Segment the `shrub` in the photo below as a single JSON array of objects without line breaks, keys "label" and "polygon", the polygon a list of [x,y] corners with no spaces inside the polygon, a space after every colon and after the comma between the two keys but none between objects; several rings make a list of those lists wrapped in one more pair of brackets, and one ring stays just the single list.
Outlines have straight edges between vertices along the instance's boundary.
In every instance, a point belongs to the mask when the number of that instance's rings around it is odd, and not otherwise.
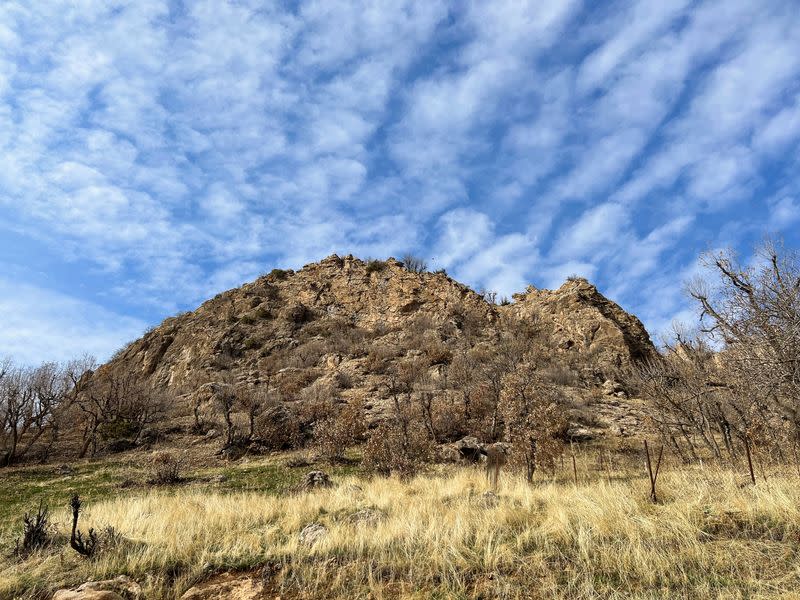
[{"label": "shrub", "polygon": [[287,322],[299,325],[313,320],[314,315],[312,311],[302,303],[297,303],[287,307],[283,313],[283,317]]},{"label": "shrub", "polygon": [[258,418],[256,422],[256,435],[258,440],[269,449],[280,450],[292,449],[301,446],[303,441],[299,420],[295,409],[284,403],[277,403],[264,411]]},{"label": "shrub", "polygon": [[253,337],[248,339],[244,343],[244,348],[247,350],[253,350],[257,349],[261,347],[263,343],[260,338]]},{"label": "shrub", "polygon": [[101,440],[106,441],[114,441],[132,439],[136,437],[139,432],[139,425],[135,422],[122,418],[118,418],[103,424],[98,427],[98,434]]},{"label": "shrub", "polygon": [[151,478],[149,483],[160,484],[167,484],[179,482],[183,479],[181,473],[183,466],[183,459],[170,452],[165,451],[157,453],[151,458],[150,463]]},{"label": "shrub", "polygon": [[427,271],[427,264],[425,260],[419,257],[409,254],[403,256],[401,261],[403,265],[409,272],[418,273],[422,273]]},{"label": "shrub", "polygon": [[366,265],[366,270],[367,274],[370,274],[384,270],[386,267],[386,262],[381,260],[369,259]]},{"label": "shrub", "polygon": [[415,475],[426,464],[431,462],[435,454],[435,446],[427,431],[419,422],[409,421],[405,423],[394,420],[389,420],[382,423],[376,428],[372,430],[364,447],[363,465],[366,470],[384,476],[395,475],[405,478]]},{"label": "shrub", "polygon": [[314,429],[314,442],[321,455],[330,461],[342,457],[346,449],[362,440],[366,430],[364,419],[363,408],[360,402],[353,402],[336,405],[331,404],[328,414],[316,423]]},{"label": "shrub", "polygon": [[268,278],[269,278],[275,281],[282,280],[288,276],[290,272],[286,270],[275,268],[268,274]]},{"label": "shrub", "polygon": [[438,340],[427,340],[421,348],[428,358],[431,365],[444,364],[449,364],[452,359],[452,351],[444,344]]},{"label": "shrub", "polygon": [[50,544],[51,540],[52,529],[49,518],[49,508],[40,502],[36,514],[32,516],[27,512],[23,517],[23,535],[21,541],[17,539],[15,554],[23,556],[27,555]]}]

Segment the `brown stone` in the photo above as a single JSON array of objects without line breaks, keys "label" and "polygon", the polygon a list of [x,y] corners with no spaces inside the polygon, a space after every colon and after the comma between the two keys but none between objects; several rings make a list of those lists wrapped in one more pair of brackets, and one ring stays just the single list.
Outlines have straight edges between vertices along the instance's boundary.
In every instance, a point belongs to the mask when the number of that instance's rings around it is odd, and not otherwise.
[{"label": "brown stone", "polygon": [[135,600],[142,597],[141,587],[135,582],[126,576],[120,576],[114,579],[94,582],[87,582],[72,590],[59,590],[53,595],[53,600]]}]

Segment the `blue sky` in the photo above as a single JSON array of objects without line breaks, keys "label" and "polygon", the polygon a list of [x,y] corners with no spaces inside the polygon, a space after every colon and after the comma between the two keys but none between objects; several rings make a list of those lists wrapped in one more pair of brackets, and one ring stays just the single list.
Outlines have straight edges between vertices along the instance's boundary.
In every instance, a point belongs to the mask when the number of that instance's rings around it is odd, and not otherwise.
[{"label": "blue sky", "polygon": [[91,352],[101,359],[163,318],[278,266],[292,269],[334,253],[378,257],[414,252],[471,286],[510,294],[527,286],[556,287],[571,273],[582,274],[643,320],[654,335],[694,316],[681,284],[696,273],[699,252],[731,246],[747,254],[766,233],[779,234],[796,247],[800,217],[800,16],[796,0],[653,1],[581,2],[576,0],[419,2],[83,0],[36,2],[7,0],[0,4],[0,263],[0,352],[30,362]]}]

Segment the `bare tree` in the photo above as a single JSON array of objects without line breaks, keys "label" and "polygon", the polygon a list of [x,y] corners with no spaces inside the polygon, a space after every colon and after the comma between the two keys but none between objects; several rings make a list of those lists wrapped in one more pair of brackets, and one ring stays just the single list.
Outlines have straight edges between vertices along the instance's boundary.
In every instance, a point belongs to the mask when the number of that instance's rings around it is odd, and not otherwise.
[{"label": "bare tree", "polygon": [[79,453],[80,457],[96,453],[100,439],[104,438],[125,437],[136,443],[146,426],[153,423],[164,414],[166,407],[164,394],[141,380],[133,373],[120,374],[107,372],[103,373],[95,372],[81,382],[74,403],[80,415],[80,423],[83,430],[83,444]]},{"label": "bare tree", "polygon": [[560,455],[562,447],[562,436],[565,429],[566,421],[562,410],[563,400],[557,388],[543,380],[536,365],[529,361],[504,377],[501,398],[501,409],[505,425],[505,436],[510,445],[510,458],[513,465],[524,466],[527,479],[530,483],[537,468],[554,469],[555,458]]},{"label": "bare tree", "polygon": [[10,360],[4,360],[0,365],[0,466],[5,466],[23,458],[35,447],[42,451],[42,459],[57,440],[62,411],[70,402],[74,388],[73,382],[70,376],[72,372],[72,364],[45,363],[35,368],[15,366]]},{"label": "bare tree", "polygon": [[407,254],[403,256],[401,261],[404,267],[409,271],[415,273],[422,273],[428,270],[427,262],[420,257],[411,254]]},{"label": "bare tree", "polygon": [[733,400],[728,407],[738,436],[744,443],[746,435],[784,460],[787,443],[796,447],[800,439],[800,405],[797,400],[800,396],[800,263],[796,252],[787,250],[780,244],[768,241],[757,250],[752,265],[743,265],[731,251],[704,256],[703,261],[711,277],[693,282],[688,291],[701,307],[702,331],[723,347],[718,359]]}]

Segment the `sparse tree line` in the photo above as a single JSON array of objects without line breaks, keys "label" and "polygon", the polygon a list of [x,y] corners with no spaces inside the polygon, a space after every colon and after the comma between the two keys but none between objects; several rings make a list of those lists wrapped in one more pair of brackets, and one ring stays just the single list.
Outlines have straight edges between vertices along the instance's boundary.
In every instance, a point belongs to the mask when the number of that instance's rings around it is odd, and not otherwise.
[{"label": "sparse tree line", "polygon": [[694,337],[677,332],[674,342],[668,345],[660,359],[640,369],[634,378],[641,396],[649,400],[651,422],[661,435],[665,444],[686,462],[709,456],[735,464],[756,452],[763,461],[800,464],[798,453],[800,449],[800,268],[796,253],[787,251],[770,241],[759,249],[752,264],[742,265],[730,251],[704,256],[704,264],[711,276],[691,282],[688,291],[701,310],[700,330]]},{"label": "sparse tree line", "polygon": [[86,358],[65,363],[45,363],[37,367],[18,366],[8,359],[0,363],[0,467],[24,461],[46,461],[51,455],[69,453],[81,458],[94,455],[102,444],[126,438],[132,445],[140,440],[149,426],[165,413],[167,405],[164,393],[143,383],[131,373],[123,376],[112,374],[99,378],[90,377],[95,366],[93,358]]},{"label": "sparse tree line", "polygon": [[[431,461],[442,459],[442,445],[470,435],[487,444],[502,441],[509,445],[509,462],[531,478],[539,470],[552,471],[568,437],[563,384],[573,384],[579,370],[591,364],[591,357],[570,358],[554,348],[536,321],[510,323],[488,337],[479,317],[462,308],[454,310],[448,331],[434,327],[422,317],[391,338],[396,341],[370,345],[370,340],[389,335],[387,331],[368,332],[324,322],[306,325],[308,341],[264,361],[257,385],[236,383],[230,370],[205,381],[190,381],[172,397],[143,383],[133,374],[102,373],[102,377],[91,376],[95,365],[89,360],[27,368],[6,361],[0,365],[0,466],[26,460],[45,460],[56,451],[89,457],[121,440],[130,446],[152,439],[152,424],[178,407],[192,418],[188,431],[202,436],[217,428],[223,452],[232,457],[242,453],[307,447],[328,460],[342,460],[348,447],[361,446],[364,465],[375,473],[409,475]],[[687,462],[707,457],[736,462],[752,451],[775,461],[800,463],[800,311],[798,296],[800,277],[796,255],[768,244],[759,252],[756,266],[741,266],[729,252],[707,257],[706,265],[717,279],[694,282],[688,290],[703,312],[701,335],[691,339],[681,333],[659,358],[626,374],[628,385],[647,401],[648,425],[660,435],[666,449]],[[344,400],[353,382],[346,372],[319,379],[313,367],[332,344],[342,345],[341,353],[362,358],[370,372],[382,375],[382,388],[377,392],[385,409],[373,415],[361,401]]]}]

